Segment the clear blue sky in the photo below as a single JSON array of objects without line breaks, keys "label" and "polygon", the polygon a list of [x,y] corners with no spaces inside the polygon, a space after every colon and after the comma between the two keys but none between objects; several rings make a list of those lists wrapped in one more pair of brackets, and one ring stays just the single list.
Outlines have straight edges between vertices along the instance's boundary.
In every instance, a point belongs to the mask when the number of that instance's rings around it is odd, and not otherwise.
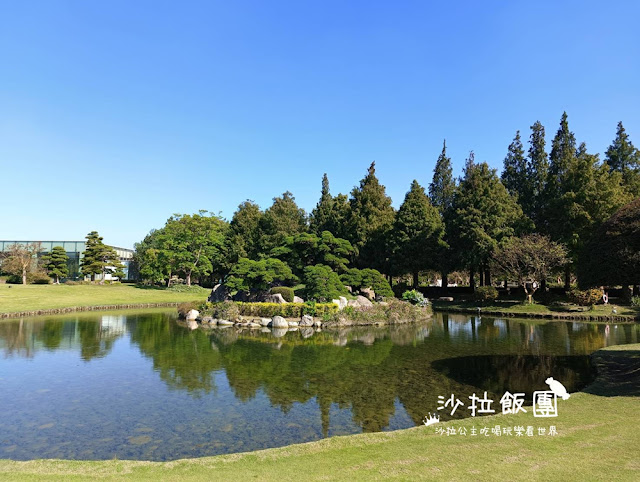
[{"label": "clear blue sky", "polygon": [[375,159],[379,177],[397,208],[414,177],[426,188],[445,137],[457,176],[470,149],[477,159],[500,169],[507,147],[518,128],[528,140],[530,125],[539,120],[545,125],[549,144],[564,110],[568,111],[570,127],[591,151],[603,153],[614,137],[617,122],[622,120],[634,143],[640,146],[640,2],[567,2],[287,1],[0,1],[0,239],[81,239],[91,230],[98,230],[109,244],[131,246],[174,213],[191,213],[204,208],[230,218],[239,203],[250,198],[266,209],[274,197],[289,189],[307,211],[317,203],[323,171],[328,173],[333,194],[351,191]]}]

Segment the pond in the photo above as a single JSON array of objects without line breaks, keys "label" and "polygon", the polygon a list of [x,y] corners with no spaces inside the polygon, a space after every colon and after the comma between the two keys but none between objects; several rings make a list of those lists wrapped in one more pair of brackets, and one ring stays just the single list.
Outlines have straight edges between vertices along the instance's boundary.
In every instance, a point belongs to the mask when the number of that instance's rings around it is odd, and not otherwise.
[{"label": "pond", "polygon": [[[108,312],[0,322],[0,458],[20,460],[41,458],[170,460],[260,449],[316,440],[329,436],[405,428],[421,424],[426,413],[436,411],[439,395],[464,397],[485,391],[497,401],[506,390],[525,392],[529,398],[534,390],[548,390],[545,380],[549,375],[562,382],[570,392],[582,389],[594,377],[588,355],[602,346],[640,342],[640,326],[510,320],[438,313],[428,324],[316,331],[292,331],[278,337],[269,332],[228,329],[191,330],[177,322],[174,311],[154,310],[143,312]],[[460,409],[454,417],[469,416]],[[442,411],[442,419],[452,418]]]}]

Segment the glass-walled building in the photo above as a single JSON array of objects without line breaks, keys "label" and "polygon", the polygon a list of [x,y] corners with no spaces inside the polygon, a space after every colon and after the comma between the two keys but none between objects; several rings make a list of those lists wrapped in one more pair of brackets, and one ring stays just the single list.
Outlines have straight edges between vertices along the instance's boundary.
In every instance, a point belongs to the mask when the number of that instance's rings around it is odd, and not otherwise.
[{"label": "glass-walled building", "polygon": [[[78,280],[83,278],[80,269],[80,262],[86,247],[86,241],[29,241],[19,240],[15,241],[7,240],[0,240],[0,252],[5,251],[10,245],[17,244],[27,245],[28,244],[39,243],[41,247],[40,256],[49,253],[54,247],[59,246],[64,248],[69,258],[68,265],[69,275],[67,279]],[[124,266],[125,279],[130,279],[130,266],[132,262],[134,251],[130,249],[111,246],[115,250],[119,257],[120,261]]]}]

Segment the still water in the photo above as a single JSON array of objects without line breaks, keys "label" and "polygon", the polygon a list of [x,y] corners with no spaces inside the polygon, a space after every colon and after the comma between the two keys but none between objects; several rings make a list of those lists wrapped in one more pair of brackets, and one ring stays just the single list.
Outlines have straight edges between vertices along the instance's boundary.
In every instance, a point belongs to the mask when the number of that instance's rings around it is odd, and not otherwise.
[{"label": "still water", "polygon": [[[21,460],[40,458],[167,460],[245,451],[316,440],[329,436],[405,428],[420,424],[426,413],[436,411],[439,395],[465,397],[486,391],[497,401],[505,391],[530,393],[548,388],[544,381],[549,375],[562,382],[570,391],[581,390],[594,376],[587,355],[604,346],[640,342],[640,325],[625,325],[507,320],[476,316],[437,314],[426,324],[379,328],[361,328],[315,332],[311,329],[282,333],[229,329],[191,330],[177,322],[175,311],[153,311],[71,315],[0,322],[0,457]],[[469,416],[460,410],[455,416]]]}]

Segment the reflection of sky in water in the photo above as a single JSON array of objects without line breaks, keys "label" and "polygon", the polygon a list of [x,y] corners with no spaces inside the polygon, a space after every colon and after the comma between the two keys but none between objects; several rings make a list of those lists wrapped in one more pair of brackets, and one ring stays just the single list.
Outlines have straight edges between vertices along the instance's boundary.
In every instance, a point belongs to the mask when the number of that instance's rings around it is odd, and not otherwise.
[{"label": "reflection of sky in water", "polygon": [[[0,459],[59,458],[97,459],[122,458],[162,460],[251,450],[364,431],[401,429],[418,424],[426,413],[435,410],[437,396],[451,393],[470,394],[486,382],[490,386],[531,385],[531,375],[557,369],[572,383],[581,384],[584,356],[606,345],[640,342],[639,326],[568,323],[546,323],[476,317],[437,315],[430,324],[317,332],[305,340],[300,332],[291,332],[276,340],[269,333],[189,330],[175,324],[173,313],[153,310],[146,314],[93,314],[0,322],[0,407]],[[477,371],[468,379],[454,372],[474,360],[478,356]]]}]

